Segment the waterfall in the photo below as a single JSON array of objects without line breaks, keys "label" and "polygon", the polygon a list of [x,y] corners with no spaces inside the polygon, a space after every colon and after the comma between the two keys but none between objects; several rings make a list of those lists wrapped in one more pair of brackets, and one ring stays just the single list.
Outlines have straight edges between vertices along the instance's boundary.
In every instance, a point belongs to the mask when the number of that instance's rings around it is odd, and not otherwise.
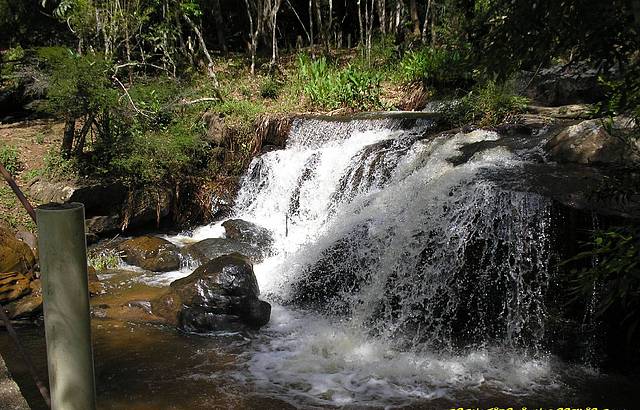
[{"label": "waterfall", "polygon": [[[448,399],[519,394],[556,390],[563,385],[545,343],[547,289],[553,276],[551,219],[552,201],[524,189],[506,188],[497,183],[496,172],[516,172],[541,151],[533,140],[526,141],[526,149],[514,150],[495,132],[482,130],[438,134],[431,120],[390,118],[377,120],[337,121],[318,119],[297,120],[291,129],[285,149],[268,152],[254,159],[241,183],[233,215],[269,229],[274,235],[273,255],[254,267],[263,297],[273,304],[272,321],[254,343],[244,370],[237,377],[296,405],[392,405],[414,400]],[[224,235],[219,223],[196,231],[193,239]]]}]

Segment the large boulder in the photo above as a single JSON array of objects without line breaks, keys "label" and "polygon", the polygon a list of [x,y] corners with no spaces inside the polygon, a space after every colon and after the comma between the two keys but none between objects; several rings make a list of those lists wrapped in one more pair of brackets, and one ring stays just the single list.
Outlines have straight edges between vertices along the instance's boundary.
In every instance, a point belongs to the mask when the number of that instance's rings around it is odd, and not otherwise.
[{"label": "large boulder", "polygon": [[88,218],[99,215],[108,215],[121,208],[127,196],[127,191],[125,186],[120,183],[94,183],[80,180],[76,181],[69,181],[53,182],[42,179],[37,179],[32,181],[29,187],[29,192],[33,198],[42,203],[55,202],[60,203],[79,202],[85,204],[85,213]]},{"label": "large boulder", "polygon": [[127,240],[118,244],[117,249],[121,254],[124,260],[128,263],[153,272],[164,272],[178,270],[181,264],[180,251],[173,243],[161,238],[148,235]]},{"label": "large boulder", "polygon": [[240,241],[236,239],[224,238],[209,238],[183,247],[183,253],[202,264],[218,257],[232,253],[238,253],[246,256],[253,263],[260,263],[267,254],[268,250],[249,242]]},{"label": "large boulder", "polygon": [[221,330],[237,330],[245,328],[258,328],[268,323],[271,309],[269,303],[258,299],[259,289],[250,260],[242,255],[235,253],[214,259],[201,266],[187,277],[172,282],[168,292],[151,303],[153,313],[184,330],[188,331],[203,332]]},{"label": "large boulder", "polygon": [[[595,119],[581,122],[566,128],[550,139],[546,146],[552,159],[561,163],[597,164],[610,165],[629,165],[639,159],[640,145],[634,150],[624,139],[611,135],[607,126],[599,119]],[[611,126],[615,132],[624,133],[632,125],[628,119],[617,117]]]},{"label": "large boulder", "polygon": [[595,103],[602,100],[605,96],[605,90],[598,78],[599,74],[597,70],[583,63],[579,63],[567,66],[555,66],[535,72],[522,72],[515,81],[519,84],[519,92],[523,93],[536,103],[545,106],[558,106],[574,104]]},{"label": "large boulder", "polygon": [[85,205],[86,224],[88,233],[99,235],[125,230],[128,228],[155,225],[162,219],[170,215],[173,204],[173,194],[170,190],[152,187],[132,191],[120,182],[97,182],[84,180],[56,182],[48,181],[40,178],[30,182],[29,191],[32,197],[41,203],[55,202],[62,203],[79,202]]},{"label": "large boulder", "polygon": [[12,272],[25,273],[31,270],[35,263],[35,256],[28,244],[17,239],[11,230],[0,225],[0,273]]}]

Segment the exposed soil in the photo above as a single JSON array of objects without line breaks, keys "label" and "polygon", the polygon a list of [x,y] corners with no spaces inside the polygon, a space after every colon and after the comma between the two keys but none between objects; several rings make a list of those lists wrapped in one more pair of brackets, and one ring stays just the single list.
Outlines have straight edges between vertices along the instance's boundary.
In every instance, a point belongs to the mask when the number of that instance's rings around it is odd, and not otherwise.
[{"label": "exposed soil", "polygon": [[[5,146],[17,147],[19,153],[19,157],[23,169],[15,177],[19,185],[28,197],[27,184],[44,169],[46,153],[53,148],[59,148],[61,141],[64,127],[64,123],[58,121],[40,119],[4,124],[0,124],[0,149]],[[33,230],[33,224],[11,190],[4,182],[0,180],[0,223],[5,223],[17,230]]]}]

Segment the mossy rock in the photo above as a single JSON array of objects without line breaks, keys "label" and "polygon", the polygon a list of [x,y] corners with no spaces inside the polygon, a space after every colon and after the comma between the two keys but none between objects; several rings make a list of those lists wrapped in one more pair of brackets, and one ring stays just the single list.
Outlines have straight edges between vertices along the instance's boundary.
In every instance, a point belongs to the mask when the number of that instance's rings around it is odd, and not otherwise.
[{"label": "mossy rock", "polygon": [[180,253],[178,247],[166,240],[158,237],[148,235],[127,240],[118,245],[117,250],[122,253],[124,260],[128,263],[153,272],[164,272],[178,270],[181,264]]},{"label": "mossy rock", "polygon": [[0,225],[0,272],[16,272],[24,274],[30,271],[33,267],[36,260],[34,254],[28,244],[17,239],[11,230]]}]

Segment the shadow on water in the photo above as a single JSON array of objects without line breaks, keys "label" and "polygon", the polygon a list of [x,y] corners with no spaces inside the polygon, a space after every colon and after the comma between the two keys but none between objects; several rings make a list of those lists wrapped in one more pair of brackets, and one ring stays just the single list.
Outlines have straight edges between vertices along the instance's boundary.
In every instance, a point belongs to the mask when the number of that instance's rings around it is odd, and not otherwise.
[{"label": "shadow on water", "polygon": [[[186,409],[245,408],[281,409],[291,407],[283,402],[247,392],[250,388],[235,380],[230,382],[228,375],[235,365],[243,346],[249,342],[240,335],[218,337],[185,335],[167,327],[156,325],[93,320],[93,335],[98,409]],[[6,333],[0,333],[0,351],[29,404],[35,410],[46,409],[25,368]],[[44,329],[39,327],[25,327],[18,330],[23,345],[30,353],[40,376],[47,380]]]}]

